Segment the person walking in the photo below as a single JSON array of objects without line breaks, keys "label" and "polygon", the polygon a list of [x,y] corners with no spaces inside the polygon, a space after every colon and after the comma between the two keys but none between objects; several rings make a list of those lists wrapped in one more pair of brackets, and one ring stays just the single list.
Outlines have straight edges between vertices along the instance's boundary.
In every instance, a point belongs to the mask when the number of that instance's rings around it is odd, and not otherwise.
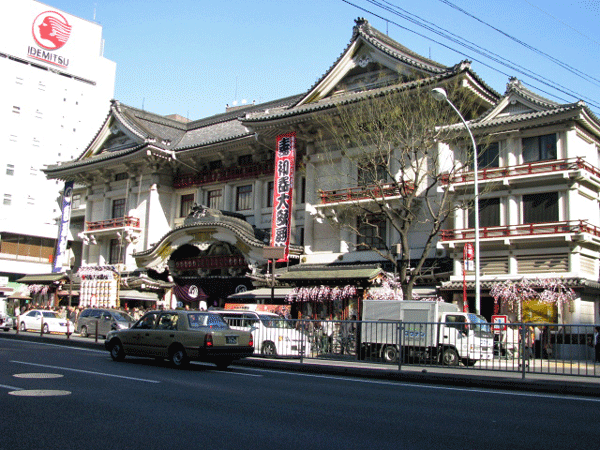
[{"label": "person walking", "polygon": [[596,326],[595,328],[594,339],[595,359],[595,363],[600,363],[600,326]]}]

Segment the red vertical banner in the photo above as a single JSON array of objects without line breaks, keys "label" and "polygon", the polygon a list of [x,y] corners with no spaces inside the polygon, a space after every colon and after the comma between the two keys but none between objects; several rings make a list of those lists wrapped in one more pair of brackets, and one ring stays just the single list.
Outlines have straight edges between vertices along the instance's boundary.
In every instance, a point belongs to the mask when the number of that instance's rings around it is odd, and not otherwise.
[{"label": "red vertical banner", "polygon": [[271,247],[285,247],[285,254],[283,261],[288,261],[292,210],[292,206],[296,144],[296,132],[278,136],[276,140],[276,149],[275,162],[273,212],[272,220],[271,241]]}]

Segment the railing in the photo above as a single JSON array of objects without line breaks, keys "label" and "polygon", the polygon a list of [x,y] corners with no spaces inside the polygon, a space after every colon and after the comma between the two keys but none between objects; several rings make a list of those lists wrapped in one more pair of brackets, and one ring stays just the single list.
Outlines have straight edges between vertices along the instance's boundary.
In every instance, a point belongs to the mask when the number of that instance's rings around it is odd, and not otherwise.
[{"label": "railing", "polygon": [[320,190],[321,203],[325,204],[341,202],[362,200],[386,197],[394,197],[406,195],[414,190],[414,186],[410,183],[404,183],[404,185],[394,184],[360,186],[349,188],[324,191]]},{"label": "railing", "polygon": [[[520,165],[494,168],[486,168],[478,171],[478,181],[492,180],[502,178],[516,177],[528,175],[558,172],[563,171],[584,169],[595,176],[600,178],[600,169],[586,162],[585,159],[579,157],[570,159],[538,161]],[[474,181],[474,171],[466,171],[453,174],[443,174],[440,181],[444,184],[468,183]]]},{"label": "railing", "polygon": [[[420,366],[443,366],[462,369],[502,371],[521,373],[523,378],[532,373],[600,377],[600,364],[595,364],[594,334],[596,325],[533,323],[470,323],[454,322],[446,323],[390,321],[312,320],[291,320],[279,319],[281,324],[263,328],[255,339],[255,355],[270,357],[321,358],[387,364],[400,369],[403,365]],[[279,345],[275,348],[264,344],[271,342],[289,342],[288,347]],[[250,329],[251,324],[229,323],[233,326]]]},{"label": "railing", "polygon": [[189,259],[179,260],[174,263],[177,270],[211,269],[216,268],[243,267],[248,265],[243,256],[204,256],[206,257]]},{"label": "railing", "polygon": [[182,188],[196,186],[200,186],[206,184],[218,182],[223,182],[240,179],[250,179],[265,175],[274,175],[274,161],[263,161],[263,162],[228,168],[221,168],[192,174],[182,175],[175,178],[173,184],[173,188]]},{"label": "railing", "polygon": [[[537,236],[551,234],[567,234],[588,233],[600,238],[600,228],[583,220],[525,224],[502,226],[486,227],[480,228],[480,239],[493,238],[516,237]],[[441,241],[472,240],[475,236],[475,229],[440,230]]]},{"label": "railing", "polygon": [[126,216],[124,217],[116,218],[99,221],[91,222],[86,222],[86,231],[104,230],[106,229],[127,227],[140,228],[140,219],[135,217]]}]

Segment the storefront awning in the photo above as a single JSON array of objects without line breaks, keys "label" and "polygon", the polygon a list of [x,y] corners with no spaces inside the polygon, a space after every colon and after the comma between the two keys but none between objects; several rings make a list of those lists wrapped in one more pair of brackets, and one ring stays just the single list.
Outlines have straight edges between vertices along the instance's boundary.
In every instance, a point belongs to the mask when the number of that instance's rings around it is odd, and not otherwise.
[{"label": "storefront awning", "polygon": [[160,300],[159,294],[152,292],[143,292],[135,290],[121,290],[119,293],[119,298],[124,301],[131,300],[145,301],[156,302]]},{"label": "storefront awning", "polygon": [[310,266],[308,265],[304,266],[300,265],[293,268],[277,277],[277,281],[295,284],[354,284],[364,282],[370,282],[384,272],[381,267],[372,265],[364,266]]},{"label": "storefront awning", "polygon": [[17,282],[27,284],[51,284],[63,280],[68,282],[68,275],[64,273],[49,273],[47,274],[33,274],[27,275],[17,280]]},{"label": "storefront awning", "polygon": [[[271,288],[258,288],[260,289],[255,289],[230,295],[226,298],[229,300],[254,302],[260,300],[271,300]],[[293,288],[275,288],[273,298],[280,300],[285,300],[288,295],[293,292]]]}]

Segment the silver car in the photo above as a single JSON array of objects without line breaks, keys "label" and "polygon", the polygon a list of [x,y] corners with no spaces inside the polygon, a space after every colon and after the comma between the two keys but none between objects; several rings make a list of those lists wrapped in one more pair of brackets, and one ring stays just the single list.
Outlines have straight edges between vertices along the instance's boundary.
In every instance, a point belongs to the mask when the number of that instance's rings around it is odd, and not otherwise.
[{"label": "silver car", "polygon": [[95,336],[96,335],[105,337],[110,331],[130,328],[133,323],[135,323],[134,319],[126,313],[122,311],[112,309],[88,308],[83,311],[77,320],[76,325],[76,331],[80,333],[81,337]]}]

